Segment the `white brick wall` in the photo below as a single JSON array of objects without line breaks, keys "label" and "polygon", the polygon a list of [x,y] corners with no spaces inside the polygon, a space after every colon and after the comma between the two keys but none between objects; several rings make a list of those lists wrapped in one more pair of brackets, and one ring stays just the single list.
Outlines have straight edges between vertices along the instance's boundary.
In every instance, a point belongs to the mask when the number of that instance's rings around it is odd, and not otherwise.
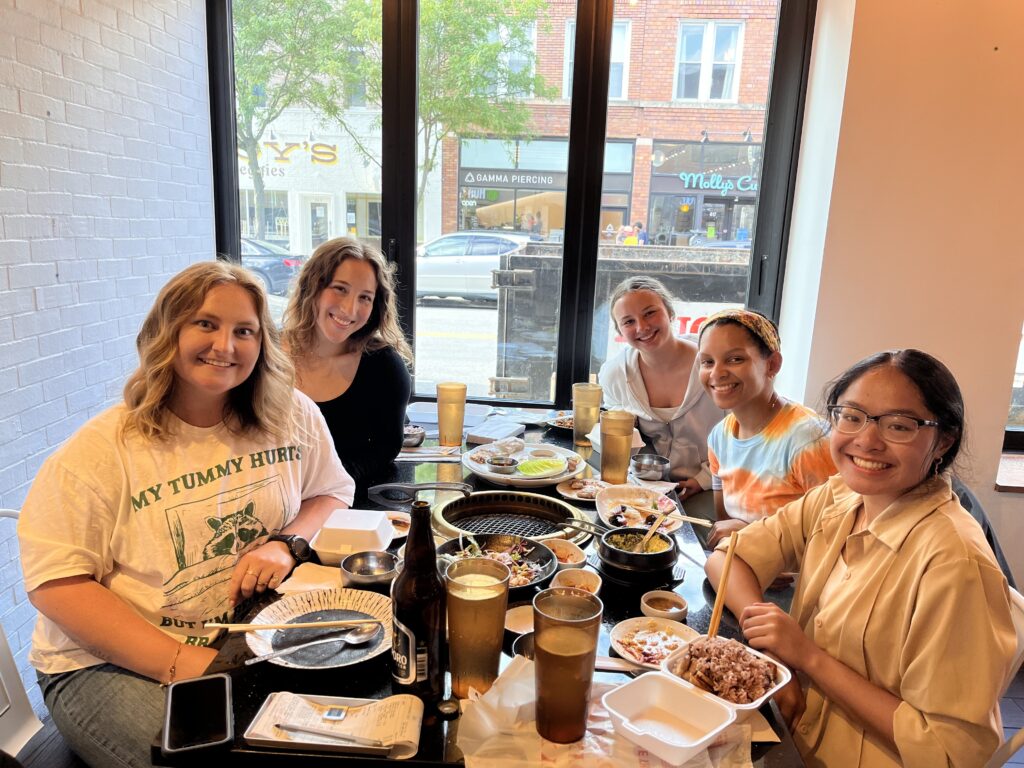
[{"label": "white brick wall", "polygon": [[[0,0],[0,508],[19,508],[42,461],[83,422],[119,398],[125,374],[135,367],[134,338],[144,313],[167,278],[188,263],[209,259],[215,252],[204,2],[200,0]],[[38,712],[44,712],[37,686],[26,660],[35,614],[22,588],[13,521],[0,521],[0,619]]]}]

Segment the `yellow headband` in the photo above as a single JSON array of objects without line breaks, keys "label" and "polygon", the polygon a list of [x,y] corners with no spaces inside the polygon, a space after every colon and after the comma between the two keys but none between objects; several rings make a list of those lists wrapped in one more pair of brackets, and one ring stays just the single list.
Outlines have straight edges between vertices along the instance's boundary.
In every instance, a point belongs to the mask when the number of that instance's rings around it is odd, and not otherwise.
[{"label": "yellow headband", "polygon": [[737,322],[763,342],[771,352],[780,351],[780,341],[777,330],[771,321],[759,313],[744,309],[727,309],[711,314],[702,325],[698,339],[699,343],[704,331],[719,321],[728,320]]}]

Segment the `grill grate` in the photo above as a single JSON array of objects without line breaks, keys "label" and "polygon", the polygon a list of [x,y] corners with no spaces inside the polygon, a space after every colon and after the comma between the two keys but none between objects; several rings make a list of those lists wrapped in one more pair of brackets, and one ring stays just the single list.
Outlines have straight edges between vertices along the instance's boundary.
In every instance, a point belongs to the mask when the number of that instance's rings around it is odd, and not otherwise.
[{"label": "grill grate", "polygon": [[511,513],[483,513],[460,518],[457,523],[461,529],[480,534],[511,534],[526,537],[546,536],[558,532],[561,528],[553,522],[532,515]]}]

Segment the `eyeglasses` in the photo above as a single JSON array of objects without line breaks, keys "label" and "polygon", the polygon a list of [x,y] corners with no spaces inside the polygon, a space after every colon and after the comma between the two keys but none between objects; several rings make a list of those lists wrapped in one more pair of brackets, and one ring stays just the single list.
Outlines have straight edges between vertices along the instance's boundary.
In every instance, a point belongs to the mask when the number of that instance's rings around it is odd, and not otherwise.
[{"label": "eyeglasses", "polygon": [[875,416],[870,416],[862,409],[851,406],[833,405],[828,407],[831,423],[837,431],[846,434],[857,434],[863,431],[869,422],[875,422],[882,438],[888,442],[899,443],[906,443],[913,440],[921,427],[940,427],[939,421],[920,419],[905,415],[892,413]]}]

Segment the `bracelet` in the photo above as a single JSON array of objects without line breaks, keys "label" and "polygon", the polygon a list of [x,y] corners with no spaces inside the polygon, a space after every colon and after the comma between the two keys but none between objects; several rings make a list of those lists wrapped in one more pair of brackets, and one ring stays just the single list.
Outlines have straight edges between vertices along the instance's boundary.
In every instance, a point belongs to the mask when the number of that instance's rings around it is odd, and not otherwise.
[{"label": "bracelet", "polygon": [[177,646],[168,671],[168,682],[161,685],[165,687],[176,681],[175,680],[176,670],[176,664],[183,644],[179,642]]}]

